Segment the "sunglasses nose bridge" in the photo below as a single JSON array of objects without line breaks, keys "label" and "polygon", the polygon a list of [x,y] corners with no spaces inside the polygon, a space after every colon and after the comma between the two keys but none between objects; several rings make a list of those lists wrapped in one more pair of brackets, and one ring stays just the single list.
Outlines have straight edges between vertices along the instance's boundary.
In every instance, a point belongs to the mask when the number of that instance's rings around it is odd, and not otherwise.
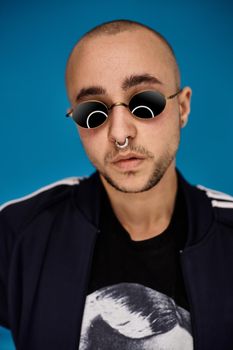
[{"label": "sunglasses nose bridge", "polygon": [[114,107],[119,106],[123,106],[127,108],[128,108],[128,105],[125,103],[121,102],[117,102],[113,104],[108,108],[108,110],[112,110],[113,108]]},{"label": "sunglasses nose bridge", "polygon": [[[117,102],[113,104],[107,109],[111,110],[112,114],[109,120],[108,129],[108,137],[110,141],[115,143],[116,139],[120,144],[124,144],[126,138],[134,139],[137,133],[137,130],[135,126],[134,120],[128,115],[130,111],[129,110],[129,106],[125,103],[121,102]],[[122,108],[118,110],[115,110],[112,108],[120,106],[124,107],[124,109]]]}]

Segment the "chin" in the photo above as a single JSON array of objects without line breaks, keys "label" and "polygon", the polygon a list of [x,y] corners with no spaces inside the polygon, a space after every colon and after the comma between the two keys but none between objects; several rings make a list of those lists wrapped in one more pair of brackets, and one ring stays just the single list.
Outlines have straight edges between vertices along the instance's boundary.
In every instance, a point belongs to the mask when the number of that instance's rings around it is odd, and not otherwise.
[{"label": "chin", "polygon": [[144,176],[140,178],[137,178],[134,173],[130,172],[126,174],[120,179],[116,179],[112,176],[110,176],[106,174],[101,174],[102,176],[108,184],[116,190],[125,193],[140,193],[148,191],[152,188],[156,186],[159,182],[162,176],[156,177],[148,177],[147,181]]}]

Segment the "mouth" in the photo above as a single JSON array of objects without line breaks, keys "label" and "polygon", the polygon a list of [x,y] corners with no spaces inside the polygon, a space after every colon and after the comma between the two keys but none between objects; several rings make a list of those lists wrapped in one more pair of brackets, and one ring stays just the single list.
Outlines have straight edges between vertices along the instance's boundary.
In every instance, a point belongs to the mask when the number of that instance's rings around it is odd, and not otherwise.
[{"label": "mouth", "polygon": [[129,154],[127,155],[118,155],[112,162],[113,166],[121,170],[129,171],[133,170],[137,168],[142,164],[145,159],[145,158],[140,155]]}]

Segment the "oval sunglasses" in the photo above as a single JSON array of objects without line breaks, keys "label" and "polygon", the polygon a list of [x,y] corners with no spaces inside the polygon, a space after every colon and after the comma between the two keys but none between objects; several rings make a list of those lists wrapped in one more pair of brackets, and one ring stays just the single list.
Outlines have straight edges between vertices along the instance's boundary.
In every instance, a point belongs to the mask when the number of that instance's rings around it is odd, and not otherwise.
[{"label": "oval sunglasses", "polygon": [[95,100],[91,100],[85,101],[79,104],[74,108],[69,111],[66,115],[66,117],[72,117],[76,124],[83,128],[89,128],[91,129],[96,128],[104,124],[108,120],[109,112],[113,107],[118,106],[123,106],[129,109],[129,110],[137,119],[144,120],[154,118],[160,114],[165,108],[167,100],[171,99],[178,95],[182,90],[181,89],[175,93],[167,97],[161,93],[157,91],[149,90],[139,92],[133,95],[130,100],[128,105],[122,102],[114,103],[109,107],[104,103],[100,101]]}]

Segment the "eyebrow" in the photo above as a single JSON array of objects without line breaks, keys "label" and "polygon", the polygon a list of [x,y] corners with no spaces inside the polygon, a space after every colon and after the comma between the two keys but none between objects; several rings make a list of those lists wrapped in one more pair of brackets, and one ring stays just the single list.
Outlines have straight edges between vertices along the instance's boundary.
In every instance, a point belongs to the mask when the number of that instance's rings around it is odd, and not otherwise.
[{"label": "eyebrow", "polygon": [[88,96],[97,95],[101,95],[106,94],[106,90],[103,87],[99,86],[90,86],[92,87],[83,88],[81,89],[76,98],[76,100],[78,100],[84,97]]},{"label": "eyebrow", "polygon": [[160,80],[153,76],[149,74],[142,74],[140,75],[132,75],[128,77],[124,80],[122,84],[122,88],[123,90],[127,90],[132,87],[139,85],[143,83],[149,83],[162,84],[162,82]]},{"label": "eyebrow", "polygon": [[[125,78],[121,86],[124,91],[141,84],[145,83],[162,84],[160,80],[153,76],[149,74],[143,74],[139,75],[132,75],[128,77]],[[89,86],[91,87],[83,88],[81,89],[76,98],[76,100],[78,100],[84,97],[98,95],[102,95],[106,94],[106,89],[100,86]]]}]

